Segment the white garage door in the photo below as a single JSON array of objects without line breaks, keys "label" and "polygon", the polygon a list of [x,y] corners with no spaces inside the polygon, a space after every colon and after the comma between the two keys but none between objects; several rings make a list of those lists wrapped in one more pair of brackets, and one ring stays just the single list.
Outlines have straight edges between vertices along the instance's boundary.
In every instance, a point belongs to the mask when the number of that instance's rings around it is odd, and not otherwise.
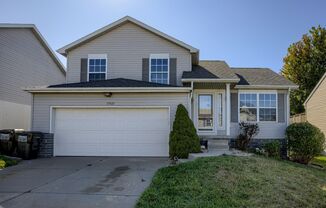
[{"label": "white garage door", "polygon": [[54,154],[57,156],[168,156],[169,117],[169,112],[167,108],[103,108],[101,109],[56,109],[54,115]]}]

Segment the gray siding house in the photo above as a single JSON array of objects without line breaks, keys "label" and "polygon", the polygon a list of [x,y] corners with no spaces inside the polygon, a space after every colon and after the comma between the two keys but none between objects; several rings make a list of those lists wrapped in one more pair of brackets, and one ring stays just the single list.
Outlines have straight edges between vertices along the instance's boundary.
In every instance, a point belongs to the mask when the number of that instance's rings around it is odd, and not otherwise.
[{"label": "gray siding house", "polygon": [[65,83],[65,69],[40,33],[34,25],[26,24],[0,24],[0,129],[30,129],[31,121],[32,98],[31,94],[22,89],[31,86],[43,86],[61,83]]},{"label": "gray siding house", "polygon": [[151,27],[137,20],[127,16],[80,39],[59,49],[58,52],[67,57],[67,83],[26,89],[33,94],[33,105],[32,130],[54,133],[53,156],[67,155],[80,156],[168,156],[169,133],[172,127],[176,110],[178,104],[182,104],[187,108],[200,137],[212,140],[233,140],[239,133],[238,125],[239,121],[258,122],[261,130],[255,140],[284,139],[284,131],[289,122],[289,90],[298,87],[270,69],[262,68],[232,68],[224,61],[199,61],[199,50]]}]

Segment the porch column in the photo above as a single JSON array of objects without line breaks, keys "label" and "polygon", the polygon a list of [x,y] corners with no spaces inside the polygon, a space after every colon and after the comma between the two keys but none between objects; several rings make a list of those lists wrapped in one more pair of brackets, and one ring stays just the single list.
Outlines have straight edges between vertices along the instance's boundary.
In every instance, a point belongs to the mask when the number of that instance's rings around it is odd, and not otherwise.
[{"label": "porch column", "polygon": [[290,88],[289,88],[287,93],[286,102],[287,103],[286,108],[287,112],[286,110],[286,121],[287,127],[290,123]]},{"label": "porch column", "polygon": [[230,84],[226,84],[226,135],[229,136],[230,136],[230,123],[231,109],[230,94]]}]

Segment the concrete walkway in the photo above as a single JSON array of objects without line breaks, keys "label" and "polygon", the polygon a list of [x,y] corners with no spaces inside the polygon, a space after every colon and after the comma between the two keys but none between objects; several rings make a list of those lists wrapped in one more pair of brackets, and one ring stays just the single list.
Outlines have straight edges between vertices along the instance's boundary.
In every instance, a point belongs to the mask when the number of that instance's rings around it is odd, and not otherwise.
[{"label": "concrete walkway", "polygon": [[117,157],[57,157],[56,158],[29,160],[31,161],[23,161],[18,165],[0,171],[0,207],[8,208],[15,207],[23,208],[36,207],[58,208],[59,207],[79,208],[90,207],[112,207],[117,208],[121,207],[125,208],[134,206],[137,200],[141,194],[150,183],[153,176],[156,170],[169,164],[168,158],[139,158]]}]

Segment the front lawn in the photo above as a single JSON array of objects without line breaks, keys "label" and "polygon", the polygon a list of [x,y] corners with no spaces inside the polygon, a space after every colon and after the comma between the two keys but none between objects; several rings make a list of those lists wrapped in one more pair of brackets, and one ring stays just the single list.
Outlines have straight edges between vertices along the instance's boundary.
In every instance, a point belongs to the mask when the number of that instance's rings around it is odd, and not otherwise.
[{"label": "front lawn", "polygon": [[2,155],[0,155],[0,169],[3,168],[18,164],[17,160],[14,160]]},{"label": "front lawn", "polygon": [[320,155],[322,156],[318,156],[314,158],[311,162],[311,164],[315,164],[320,166],[324,168],[326,172],[326,156]]},{"label": "front lawn", "polygon": [[257,156],[247,157],[221,156],[220,157],[204,158],[197,159],[195,161],[161,169],[156,173],[150,186],[142,195],[137,204],[137,208],[152,207],[158,208],[165,207],[169,208],[180,207],[264,207],[326,207],[326,171],[311,167],[298,164],[292,162],[276,160]]}]

